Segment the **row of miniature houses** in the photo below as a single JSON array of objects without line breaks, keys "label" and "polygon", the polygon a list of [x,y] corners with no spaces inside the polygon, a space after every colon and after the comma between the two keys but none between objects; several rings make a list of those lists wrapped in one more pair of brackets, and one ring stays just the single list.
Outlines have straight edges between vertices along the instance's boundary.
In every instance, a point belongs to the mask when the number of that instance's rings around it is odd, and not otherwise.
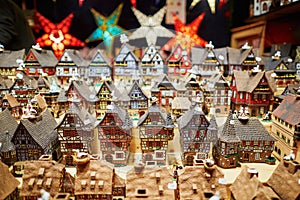
[{"label": "row of miniature houses", "polygon": [[281,162],[271,175],[269,179],[263,184],[259,179],[260,173],[255,169],[244,166],[239,174],[233,183],[227,183],[223,173],[217,166],[211,168],[207,168],[203,166],[196,166],[172,169],[165,167],[136,166],[132,168],[127,172],[115,171],[112,165],[104,161],[96,160],[91,160],[87,163],[76,167],[75,179],[67,170],[64,165],[55,162],[55,161],[42,160],[36,161],[28,161],[24,163],[24,173],[21,186],[18,191],[19,182],[15,179],[9,171],[7,166],[0,162],[0,171],[3,172],[0,184],[1,188],[0,195],[0,199],[36,199],[41,196],[47,196],[57,200],[67,200],[71,197],[78,199],[110,199],[114,200],[127,199],[212,199],[237,199],[241,200],[254,199],[298,199],[300,196],[299,188],[300,172],[300,168],[299,164],[291,162]]},{"label": "row of miniature houses", "polygon": [[[88,56],[83,56],[79,51],[67,49],[58,61],[52,51],[39,48],[33,46],[25,56],[24,50],[18,51],[3,51],[0,55],[0,74],[7,76],[15,76],[17,69],[24,69],[27,75],[32,76],[36,78],[40,75],[57,76],[61,84],[66,84],[73,76],[79,76],[97,83],[107,80],[111,80],[128,84],[132,84],[132,78],[137,79],[142,79],[145,84],[150,85],[153,78],[157,77],[164,73],[169,75],[172,81],[177,80],[191,73],[202,77],[207,78],[217,72],[223,72],[225,76],[232,75],[234,70],[242,71],[261,70],[275,70],[276,78],[289,80],[296,77],[296,72],[299,60],[292,61],[290,57],[291,46],[288,48],[278,48],[273,51],[271,56],[257,59],[257,54],[251,47],[246,44],[239,49],[228,47],[214,49],[214,46],[210,43],[204,48],[193,48],[191,52],[191,56],[178,44],[167,57],[162,55],[159,49],[152,45],[145,49],[141,55],[137,55],[137,49],[125,43],[121,47],[118,53],[112,60],[107,57],[104,52],[96,49],[92,50]],[[282,82],[280,84],[288,84]]]}]

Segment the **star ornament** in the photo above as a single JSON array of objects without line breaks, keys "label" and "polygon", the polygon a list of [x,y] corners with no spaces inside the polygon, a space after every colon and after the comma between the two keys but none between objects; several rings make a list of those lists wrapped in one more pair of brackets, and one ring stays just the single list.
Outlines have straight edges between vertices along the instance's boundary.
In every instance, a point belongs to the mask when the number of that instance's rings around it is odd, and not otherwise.
[{"label": "star ornament", "polygon": [[123,4],[120,4],[117,8],[109,17],[105,17],[98,12],[96,10],[92,8],[91,11],[96,21],[98,27],[86,40],[86,42],[91,42],[96,41],[103,40],[105,46],[109,53],[110,52],[111,52],[113,40],[113,37],[123,32],[123,29],[119,26],[117,24],[122,10]]},{"label": "star ornament", "polygon": [[42,47],[44,47],[51,46],[57,58],[60,58],[66,46],[71,47],[83,47],[84,43],[75,37],[68,33],[72,20],[74,16],[72,13],[70,14],[63,20],[58,24],[55,24],[37,12],[36,14],[37,18],[45,33],[39,38],[35,41]]},{"label": "star ornament", "polygon": [[174,36],[174,34],[170,31],[161,25],[164,16],[166,11],[166,7],[164,7],[157,12],[157,13],[152,16],[147,16],[138,10],[136,8],[132,7],[133,12],[136,17],[141,25],[137,30],[135,30],[129,38],[130,39],[132,40],[142,38],[146,38],[146,39],[148,46],[152,45],[156,45],[157,37],[165,37],[170,38]]},{"label": "star ornament", "polygon": [[173,47],[174,47],[178,44],[179,44],[190,53],[191,48],[195,46],[200,46],[204,47],[207,43],[204,39],[197,35],[197,32],[200,25],[205,15],[203,12],[202,14],[197,17],[194,21],[187,25],[184,24],[175,13],[174,15],[173,13],[175,32],[176,30],[176,35],[165,44],[162,49],[164,50],[171,51]]}]

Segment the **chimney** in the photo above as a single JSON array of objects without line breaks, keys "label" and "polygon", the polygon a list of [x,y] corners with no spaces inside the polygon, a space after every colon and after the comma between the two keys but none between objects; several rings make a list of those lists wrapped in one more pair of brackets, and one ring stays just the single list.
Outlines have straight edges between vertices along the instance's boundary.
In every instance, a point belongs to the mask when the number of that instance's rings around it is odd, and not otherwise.
[{"label": "chimney", "polygon": [[257,176],[258,178],[258,171],[254,168],[248,168],[247,171],[249,175],[250,179],[254,176]]}]

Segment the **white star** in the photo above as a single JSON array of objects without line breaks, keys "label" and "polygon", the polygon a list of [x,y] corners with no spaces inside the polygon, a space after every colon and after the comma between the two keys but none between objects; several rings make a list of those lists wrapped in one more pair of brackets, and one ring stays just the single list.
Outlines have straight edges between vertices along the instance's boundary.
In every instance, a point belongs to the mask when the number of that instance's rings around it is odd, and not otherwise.
[{"label": "white star", "polygon": [[164,7],[152,16],[147,16],[135,8],[133,6],[132,9],[139,22],[142,25],[138,29],[133,32],[129,37],[129,39],[134,40],[132,39],[146,38],[147,44],[150,45],[155,45],[156,43],[157,37],[165,37],[169,38],[174,36],[174,34],[170,31],[161,25],[164,16],[166,11],[166,7]]}]

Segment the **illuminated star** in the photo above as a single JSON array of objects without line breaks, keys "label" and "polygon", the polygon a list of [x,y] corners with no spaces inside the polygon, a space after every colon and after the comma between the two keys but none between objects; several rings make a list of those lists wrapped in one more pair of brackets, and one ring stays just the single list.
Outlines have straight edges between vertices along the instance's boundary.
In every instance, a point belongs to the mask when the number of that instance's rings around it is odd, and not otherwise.
[{"label": "illuminated star", "polygon": [[41,47],[50,46],[51,46],[57,58],[60,58],[66,46],[71,47],[80,47],[84,46],[84,43],[75,37],[69,34],[69,28],[71,24],[74,15],[72,13],[70,14],[63,20],[58,24],[53,23],[48,19],[43,16],[39,13],[37,12],[36,14],[37,18],[44,31],[46,33],[36,40],[36,41]]},{"label": "illuminated star", "polygon": [[102,15],[92,8],[91,11],[94,16],[95,19],[98,27],[86,40],[86,42],[90,42],[102,40],[104,41],[104,44],[109,53],[111,52],[113,35],[114,36],[118,35],[123,32],[123,29],[117,25],[117,23],[119,19],[123,5],[124,4],[120,4],[116,10],[108,17],[107,18]]},{"label": "illuminated star", "polygon": [[187,25],[183,24],[182,22],[176,14],[173,14],[175,31],[176,31],[176,35],[165,44],[162,49],[163,50],[171,51],[173,47],[174,47],[178,44],[179,44],[183,47],[182,48],[186,49],[189,53],[191,49],[191,47],[196,46],[200,46],[204,47],[207,43],[204,39],[198,36],[197,33],[199,27],[203,19],[205,14],[203,13],[197,17],[193,22]]},{"label": "illuminated star", "polygon": [[166,8],[165,7],[161,9],[155,14],[152,16],[147,16],[142,13],[138,10],[136,8],[132,7],[132,9],[136,17],[141,25],[138,29],[133,32],[129,39],[133,39],[146,38],[148,46],[149,45],[155,45],[157,40],[157,37],[165,37],[169,38],[174,36],[174,34],[170,31],[161,25],[161,23],[165,14],[166,10]]}]

